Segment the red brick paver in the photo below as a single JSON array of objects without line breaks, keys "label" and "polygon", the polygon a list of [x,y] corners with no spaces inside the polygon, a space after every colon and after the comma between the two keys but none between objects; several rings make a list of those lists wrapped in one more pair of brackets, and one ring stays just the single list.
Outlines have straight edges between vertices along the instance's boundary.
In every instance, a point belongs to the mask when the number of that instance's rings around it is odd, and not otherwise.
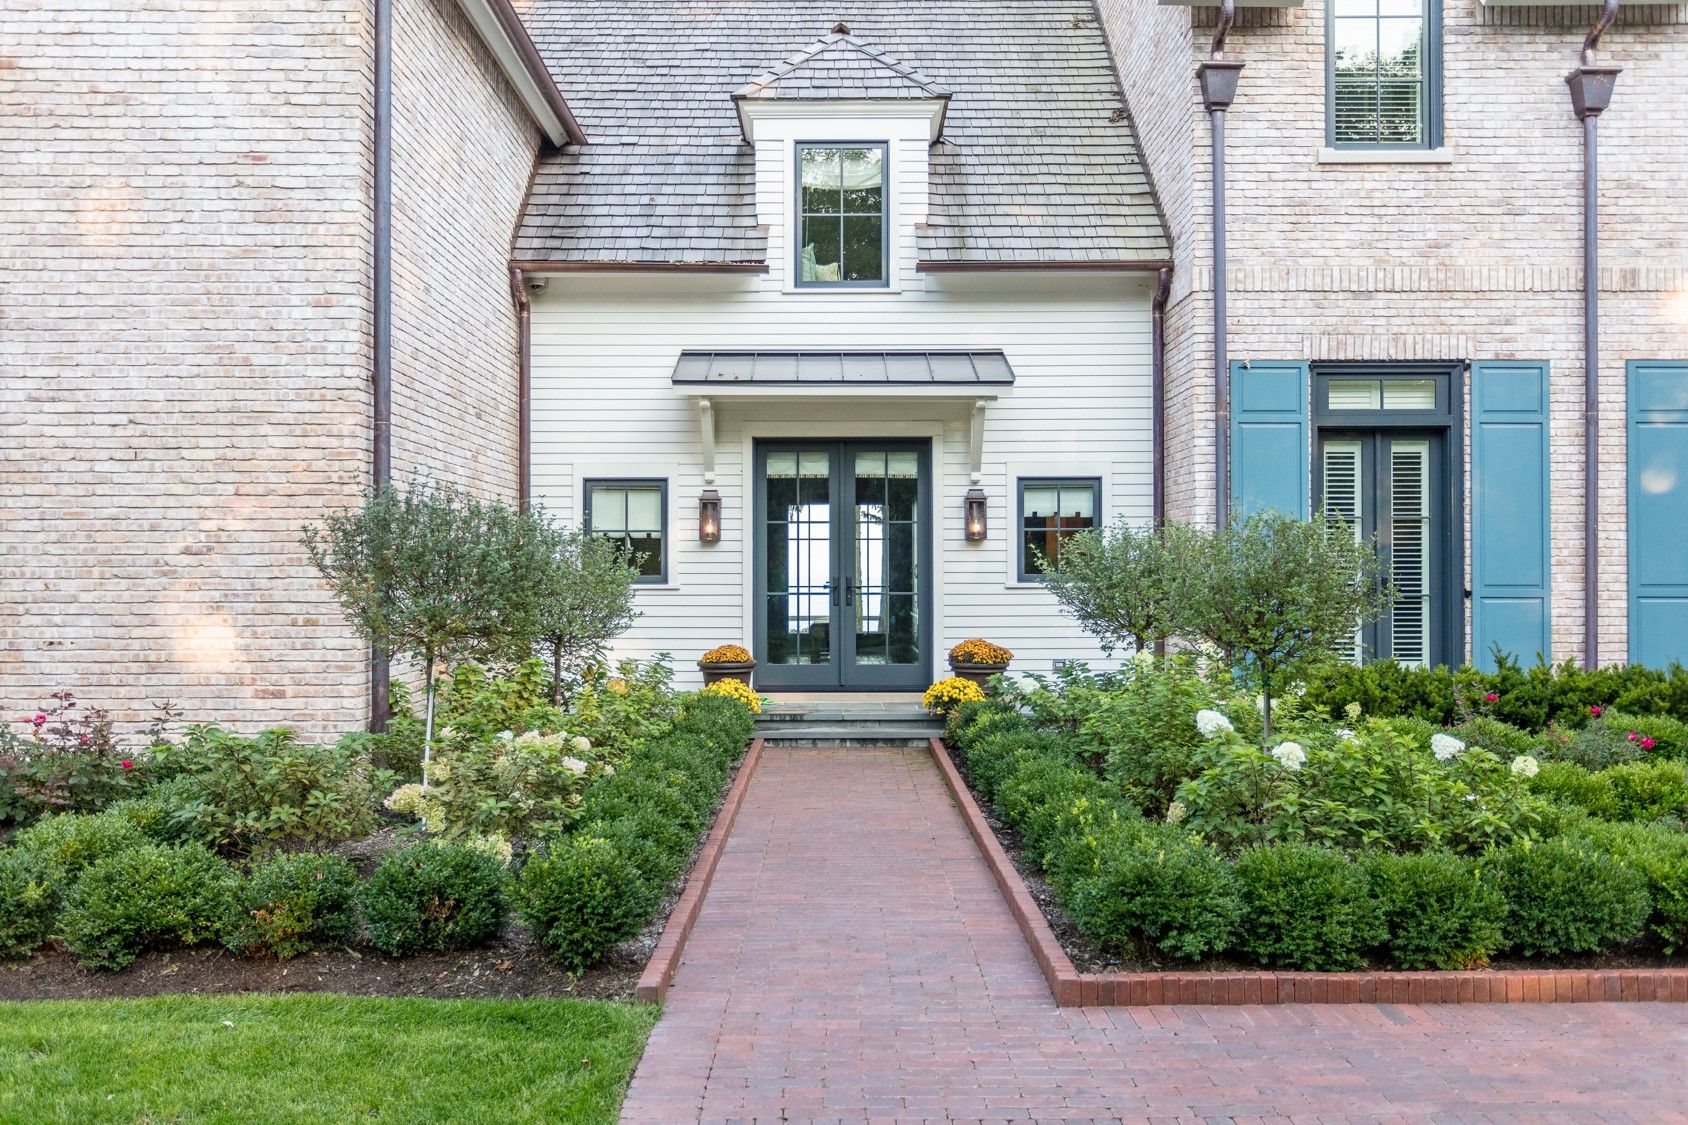
[{"label": "red brick paver", "polygon": [[624,1121],[879,1120],[1688,1121],[1688,1010],[1669,1004],[1407,1006],[1057,1008],[926,752],[770,750],[764,754],[624,1109]]}]

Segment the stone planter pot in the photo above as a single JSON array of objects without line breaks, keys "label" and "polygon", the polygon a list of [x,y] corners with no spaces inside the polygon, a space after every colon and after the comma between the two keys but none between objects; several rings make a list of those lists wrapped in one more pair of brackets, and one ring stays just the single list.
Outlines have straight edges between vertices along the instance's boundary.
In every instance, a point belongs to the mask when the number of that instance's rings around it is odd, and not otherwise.
[{"label": "stone planter pot", "polygon": [[950,666],[954,675],[984,687],[991,677],[1006,673],[1009,664],[976,664],[951,661]]},{"label": "stone planter pot", "polygon": [[753,687],[753,672],[757,665],[755,660],[742,663],[698,663],[706,687],[721,680],[732,679],[741,681],[748,687]]}]

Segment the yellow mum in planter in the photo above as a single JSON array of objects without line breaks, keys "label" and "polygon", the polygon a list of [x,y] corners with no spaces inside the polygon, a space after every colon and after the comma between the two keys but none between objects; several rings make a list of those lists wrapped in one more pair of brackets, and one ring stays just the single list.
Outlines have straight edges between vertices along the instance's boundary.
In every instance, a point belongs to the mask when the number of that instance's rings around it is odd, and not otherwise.
[{"label": "yellow mum in planter", "polygon": [[701,694],[711,694],[729,698],[747,707],[752,714],[760,714],[762,709],[760,698],[754,690],[740,680],[725,678],[703,689]]},{"label": "yellow mum in planter", "polygon": [[953,676],[938,681],[928,688],[923,699],[924,707],[933,714],[949,714],[965,703],[983,701],[985,696],[982,688],[971,680]]},{"label": "yellow mum in planter", "polygon": [[1008,649],[979,638],[970,638],[954,646],[949,653],[949,658],[953,663],[991,666],[1006,665],[1010,663],[1014,654]]},{"label": "yellow mum in planter", "polygon": [[752,654],[743,646],[728,644],[719,646],[709,651],[702,656],[700,663],[705,664],[744,664],[752,662]]}]

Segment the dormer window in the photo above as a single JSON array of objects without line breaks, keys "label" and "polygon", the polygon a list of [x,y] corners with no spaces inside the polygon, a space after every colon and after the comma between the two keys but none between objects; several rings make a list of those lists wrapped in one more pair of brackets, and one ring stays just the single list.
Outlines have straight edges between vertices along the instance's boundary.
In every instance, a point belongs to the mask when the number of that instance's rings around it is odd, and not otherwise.
[{"label": "dormer window", "polygon": [[887,285],[888,232],[887,211],[887,146],[883,144],[800,143],[796,146],[798,187],[797,214],[800,236],[797,241],[796,276],[801,287],[870,287]]}]

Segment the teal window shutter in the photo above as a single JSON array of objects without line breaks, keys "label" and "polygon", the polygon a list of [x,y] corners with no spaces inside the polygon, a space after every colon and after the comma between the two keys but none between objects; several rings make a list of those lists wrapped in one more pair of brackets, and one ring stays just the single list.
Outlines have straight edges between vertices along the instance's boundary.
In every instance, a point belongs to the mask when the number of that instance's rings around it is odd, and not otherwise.
[{"label": "teal window shutter", "polygon": [[1628,419],[1629,661],[1661,668],[1673,661],[1688,662],[1688,362],[1634,361],[1628,364]]},{"label": "teal window shutter", "polygon": [[1535,361],[1481,361],[1473,363],[1472,398],[1473,403],[1471,491],[1472,601],[1473,660],[1483,670],[1493,670],[1495,648],[1528,666],[1540,655],[1551,660],[1550,603],[1549,364]]},{"label": "teal window shutter", "polygon": [[1237,361],[1231,364],[1231,509],[1240,519],[1270,508],[1305,519],[1309,513],[1310,450],[1308,440],[1309,365],[1305,362]]}]

